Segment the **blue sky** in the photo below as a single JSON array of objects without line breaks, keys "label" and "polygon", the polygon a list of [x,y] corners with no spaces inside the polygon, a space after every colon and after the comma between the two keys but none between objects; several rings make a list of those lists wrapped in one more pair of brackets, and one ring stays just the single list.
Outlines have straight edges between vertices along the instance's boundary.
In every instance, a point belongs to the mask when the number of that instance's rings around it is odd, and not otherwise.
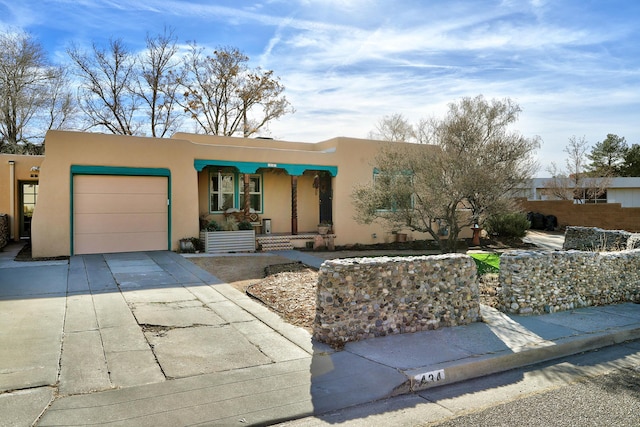
[{"label": "blue sky", "polygon": [[286,94],[297,112],[270,125],[271,137],[312,143],[336,136],[366,137],[383,115],[400,113],[413,122],[425,117],[442,117],[448,103],[464,97],[482,94],[487,98],[512,98],[523,110],[515,127],[526,136],[541,136],[543,144],[538,154],[542,167],[538,175],[544,175],[545,168],[552,160],[562,166],[565,155],[562,151],[571,135],[583,136],[592,144],[604,139],[609,132],[625,137],[629,144],[640,142],[640,1],[634,0],[378,0],[236,0],[220,1],[188,0],[0,0],[0,30],[22,29],[33,34],[42,43],[54,62],[67,63],[66,49],[72,42],[81,46],[106,43],[110,37],[122,39],[132,50],[143,49],[145,35],[161,33],[165,25],[173,28],[181,44],[194,39],[199,45],[213,48],[223,45],[238,47],[251,58],[251,65],[273,70],[286,87]]}]

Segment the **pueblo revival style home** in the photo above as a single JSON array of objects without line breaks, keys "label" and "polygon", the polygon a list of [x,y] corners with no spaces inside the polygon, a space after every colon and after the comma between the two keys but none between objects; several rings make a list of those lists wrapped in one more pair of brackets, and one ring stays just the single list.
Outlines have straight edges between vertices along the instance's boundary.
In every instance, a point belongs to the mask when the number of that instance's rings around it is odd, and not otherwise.
[{"label": "pueblo revival style home", "polygon": [[[319,223],[330,224],[329,236],[335,245],[370,244],[390,241],[398,237],[379,224],[363,225],[356,222],[351,196],[355,184],[373,181],[375,172],[374,157],[384,142],[340,137],[317,143],[303,143],[179,133],[168,139],[51,130],[46,137],[46,156],[16,156],[8,160],[13,185],[2,185],[3,195],[8,187],[18,188],[11,194],[12,206],[0,205],[0,210],[11,213],[13,238],[31,236],[33,257],[44,257],[79,254],[160,250],[179,250],[180,239],[199,236],[201,226],[212,219],[221,224],[230,216],[251,222],[257,239],[264,250],[305,246],[317,239]],[[427,235],[402,230],[408,239],[425,239]]]}]

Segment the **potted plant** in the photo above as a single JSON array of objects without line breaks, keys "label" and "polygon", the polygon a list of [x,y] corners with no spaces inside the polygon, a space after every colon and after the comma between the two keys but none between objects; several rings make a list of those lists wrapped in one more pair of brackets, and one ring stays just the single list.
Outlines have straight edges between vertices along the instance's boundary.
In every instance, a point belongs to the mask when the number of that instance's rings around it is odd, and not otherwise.
[{"label": "potted plant", "polygon": [[180,239],[179,244],[180,253],[198,253],[203,250],[202,243],[200,239],[196,237],[192,237],[188,238],[184,238]]},{"label": "potted plant", "polygon": [[331,230],[332,224],[329,222],[323,222],[319,224],[318,225],[318,232],[320,235],[324,235],[328,234]]}]

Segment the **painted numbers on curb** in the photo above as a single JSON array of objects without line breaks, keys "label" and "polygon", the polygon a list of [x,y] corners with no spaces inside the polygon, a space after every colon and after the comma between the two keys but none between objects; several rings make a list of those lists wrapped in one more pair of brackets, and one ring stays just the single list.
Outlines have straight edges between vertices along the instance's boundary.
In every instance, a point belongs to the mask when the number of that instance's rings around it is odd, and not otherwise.
[{"label": "painted numbers on curb", "polygon": [[442,370],[433,371],[420,374],[414,376],[415,385],[420,386],[430,383],[442,381],[445,379],[445,373],[444,369],[440,369]]}]

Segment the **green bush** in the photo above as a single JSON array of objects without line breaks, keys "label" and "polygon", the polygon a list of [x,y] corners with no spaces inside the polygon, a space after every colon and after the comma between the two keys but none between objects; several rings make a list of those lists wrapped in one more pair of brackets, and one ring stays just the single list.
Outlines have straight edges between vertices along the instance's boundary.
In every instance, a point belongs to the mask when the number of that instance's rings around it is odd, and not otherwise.
[{"label": "green bush", "polygon": [[237,224],[238,230],[252,230],[253,228],[251,222],[244,220]]},{"label": "green bush", "polygon": [[216,231],[220,231],[221,229],[220,225],[214,220],[211,220],[206,226],[206,231],[211,232]]},{"label": "green bush", "polygon": [[505,238],[525,238],[526,232],[530,227],[530,223],[525,214],[516,212],[516,213],[497,214],[490,217],[486,220],[485,228],[490,235],[494,235]]},{"label": "green bush", "polygon": [[196,251],[200,252],[204,251],[205,247],[203,241],[199,239],[201,238],[195,237],[188,238],[192,243]]}]

